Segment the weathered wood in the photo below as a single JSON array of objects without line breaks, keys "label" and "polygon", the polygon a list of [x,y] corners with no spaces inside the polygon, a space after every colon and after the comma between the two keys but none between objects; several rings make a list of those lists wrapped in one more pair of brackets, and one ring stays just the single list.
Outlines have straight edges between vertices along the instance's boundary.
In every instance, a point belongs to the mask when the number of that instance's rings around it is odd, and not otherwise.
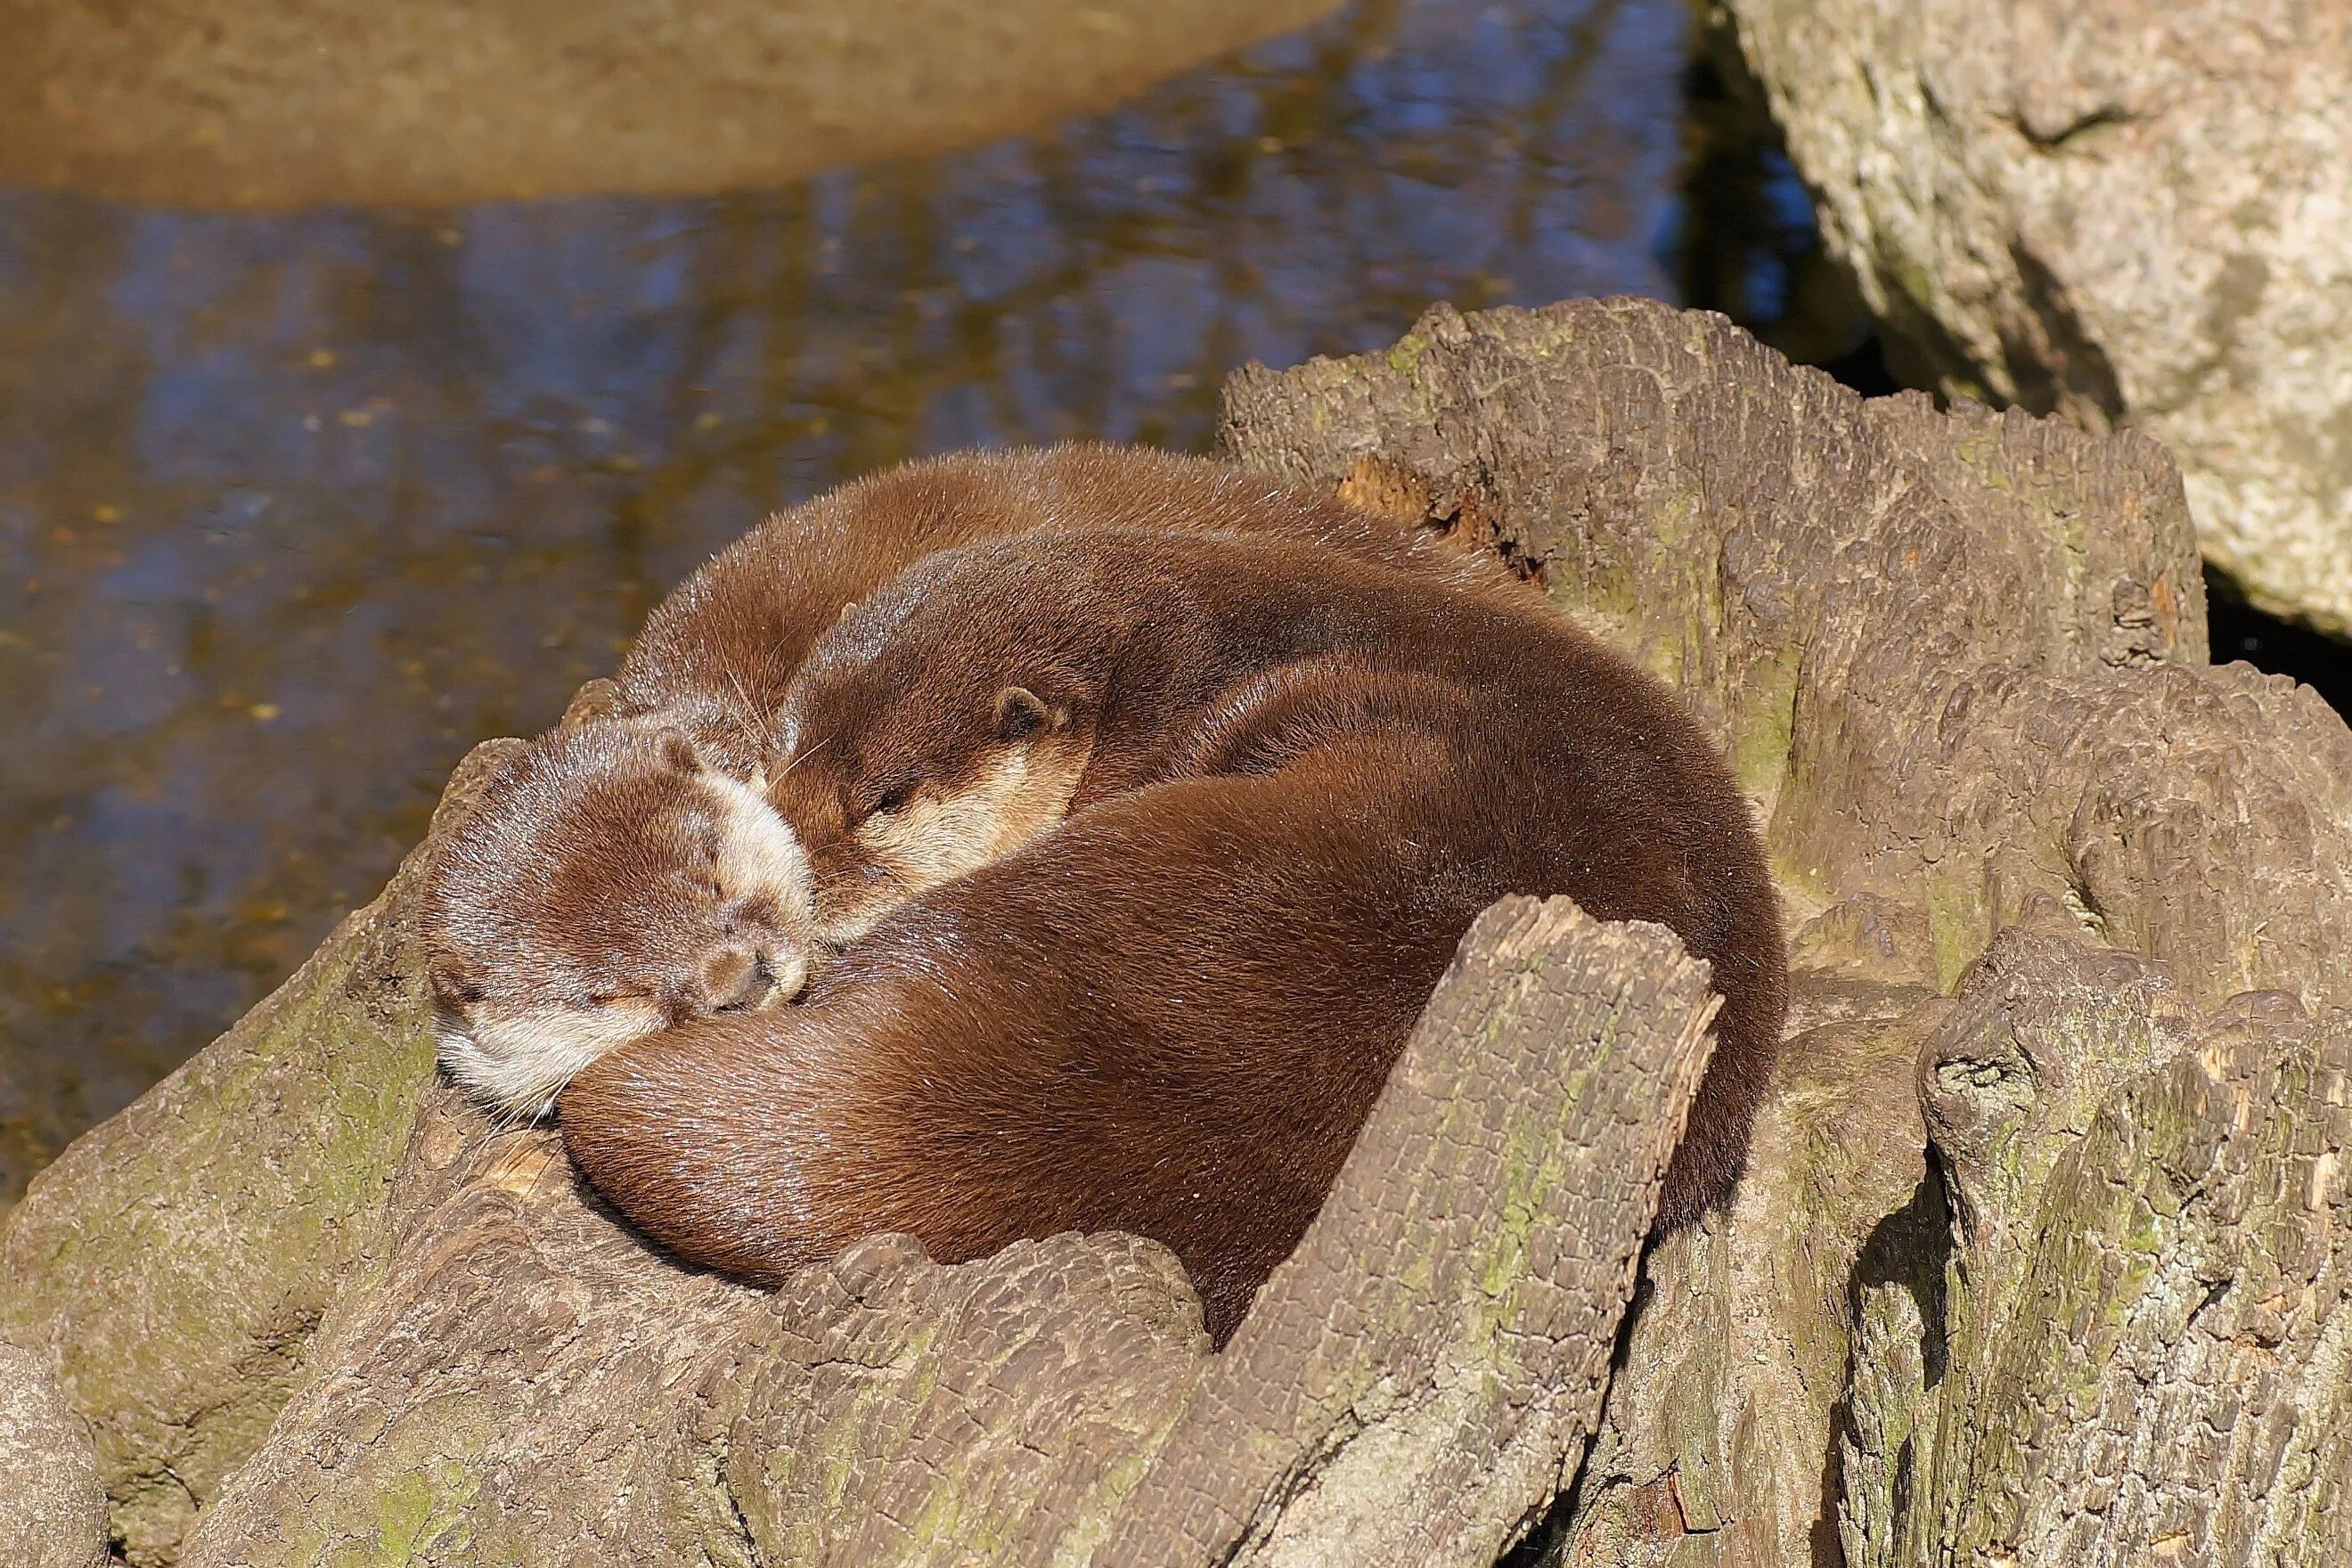
[{"label": "weathered wood", "polygon": [[1509,900],[1482,915],[1422,1019],[1325,1209],[1214,1365],[1099,1562],[1121,1564],[1490,1564],[1565,1485],[1597,1415],[1611,1352],[1662,1173],[1705,1060],[1703,1031],[1717,1005],[1700,964],[1662,927],[1591,922],[1568,900]]},{"label": "weathered wood", "polygon": [[1977,966],[1921,1060],[1922,1096],[1957,1219],[1945,1321],[1884,1325],[1941,1341],[1943,1365],[1859,1383],[1843,1439],[1848,1562],[1863,1566],[1998,1560],[2076,1563],[2316,1564],[2352,1560],[2352,1014],[2311,1015],[2290,995],[2252,992],[2198,1015],[2161,965],[2088,944],[2054,910],[2041,930],[2007,932]]},{"label": "weathered wood", "polygon": [[193,1565],[358,1562],[561,1561],[572,1551],[635,1549],[629,1500],[662,1479],[681,1401],[761,1310],[757,1292],[667,1266],[583,1200],[551,1131],[497,1135],[452,1088],[428,1091],[383,1225],[379,1276],[344,1295],[306,1352],[310,1376],[237,1474],[205,1510],[179,1561]]},{"label": "weathered wood", "polygon": [[1154,1243],[1110,1235],[1020,1243],[986,1263],[943,1268],[905,1237],[875,1239],[785,1289],[768,1324],[709,1388],[726,1461],[720,1481],[767,1568],[801,1563],[935,1565],[1087,1563],[1118,1507],[1140,1484],[1210,1359],[1197,1302],[1172,1256]]}]

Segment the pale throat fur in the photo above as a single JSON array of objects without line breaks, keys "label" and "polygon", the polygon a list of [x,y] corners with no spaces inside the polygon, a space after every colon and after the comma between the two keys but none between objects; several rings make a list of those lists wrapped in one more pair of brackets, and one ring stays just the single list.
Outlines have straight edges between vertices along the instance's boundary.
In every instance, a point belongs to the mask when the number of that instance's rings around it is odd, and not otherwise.
[{"label": "pale throat fur", "polygon": [[826,943],[840,947],[867,933],[897,906],[924,891],[1005,857],[1063,820],[1085,770],[1086,755],[1073,747],[1007,744],[992,749],[970,777],[919,784],[895,810],[869,813],[850,834],[863,864],[858,873],[819,885],[818,933]]}]

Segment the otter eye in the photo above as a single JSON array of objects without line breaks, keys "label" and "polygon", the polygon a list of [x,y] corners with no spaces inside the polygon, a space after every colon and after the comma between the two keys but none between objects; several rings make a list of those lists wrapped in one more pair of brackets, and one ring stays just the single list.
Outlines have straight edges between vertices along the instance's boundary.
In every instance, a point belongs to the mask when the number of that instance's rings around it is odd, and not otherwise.
[{"label": "otter eye", "polygon": [[487,993],[483,986],[469,977],[456,963],[436,957],[427,964],[427,982],[436,998],[446,1005],[470,1006],[484,1001]]},{"label": "otter eye", "polygon": [[877,816],[887,816],[895,815],[906,805],[910,793],[909,787],[902,784],[887,791],[877,797],[872,805],[869,815]]}]

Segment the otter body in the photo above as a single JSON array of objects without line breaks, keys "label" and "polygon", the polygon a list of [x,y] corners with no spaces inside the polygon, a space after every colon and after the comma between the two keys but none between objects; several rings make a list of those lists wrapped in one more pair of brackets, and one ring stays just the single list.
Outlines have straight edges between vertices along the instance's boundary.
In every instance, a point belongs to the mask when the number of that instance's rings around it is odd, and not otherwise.
[{"label": "otter body", "polygon": [[810,855],[819,915],[858,938],[795,1008],[698,1020],[599,1059],[561,1098],[566,1143],[591,1181],[652,1236],[689,1259],[768,1281],[877,1230],[908,1230],[945,1260],[1064,1229],[1128,1228],[1170,1244],[1193,1275],[1220,1342],[1314,1215],[1426,998],[1472,919],[1503,893],[1570,894],[1595,917],[1661,921],[1715,967],[1718,1043],[1662,1198],[1668,1224],[1693,1216],[1734,1179],[1783,1016],[1784,964],[1776,905],[1745,805],[1710,744],[1667,689],[1549,611],[1281,542],[1091,533],[983,544],[929,560],[824,635],[784,699],[772,797]]},{"label": "otter body", "polygon": [[[784,694],[761,764],[773,804],[812,859],[821,930],[834,942],[853,940],[906,898],[1006,854],[1074,810],[1153,782],[1212,770],[1197,759],[1219,722],[1257,706],[1252,685],[1268,673],[1343,652],[1363,674],[1406,669],[1480,689],[1517,681],[1522,641],[1617,663],[1530,595],[1501,601],[1434,589],[1429,580],[1284,538],[1091,529],[1026,533],[939,552],[849,610],[816,641]],[[1492,640],[1506,626],[1523,637]]]},{"label": "otter body", "polygon": [[[760,767],[777,711],[811,647],[843,612],[934,551],[1035,529],[1090,527],[1271,535],[1395,567],[1452,588],[1507,601],[1531,595],[1500,563],[1425,528],[1282,486],[1206,459],[1130,447],[1072,446],[1023,451],[957,454],[887,469],[778,514],[708,562],[656,610],[619,669],[607,715],[537,739],[488,787],[428,874],[424,928],[446,1061],[457,1078],[505,1114],[535,1115],[574,1070],[620,1042],[709,1012],[790,999],[813,960],[822,959],[797,847],[756,797],[768,787]],[[732,847],[726,875],[715,874],[714,823]]]}]

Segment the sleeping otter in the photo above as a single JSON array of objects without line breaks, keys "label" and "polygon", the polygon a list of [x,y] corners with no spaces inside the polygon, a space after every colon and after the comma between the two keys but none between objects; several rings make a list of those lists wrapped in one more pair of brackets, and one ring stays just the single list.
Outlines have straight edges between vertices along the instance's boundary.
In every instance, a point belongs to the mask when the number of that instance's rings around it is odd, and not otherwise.
[{"label": "sleeping otter", "polygon": [[1549,612],[1443,590],[1398,572],[1278,541],[1096,533],[1024,536],[931,557],[821,638],[783,703],[772,793],[810,854],[821,929],[857,939],[795,1008],[698,1021],[623,1047],[586,1068],[559,1100],[567,1145],[588,1179],[650,1235],[688,1259],[768,1281],[877,1230],[908,1230],[949,1261],[1060,1229],[1128,1228],[1170,1244],[1192,1274],[1220,1341],[1313,1216],[1430,991],[1474,916],[1503,893],[1570,893],[1595,917],[1661,921],[1711,963],[1723,999],[1715,1053],[1661,1198],[1666,1224],[1689,1219],[1734,1180],[1783,1016],[1784,963],[1775,900],[1745,805],[1711,746],[1668,690]]},{"label": "sleeping otter", "polygon": [[[1451,588],[1513,602],[1534,596],[1495,559],[1419,525],[1277,484],[1207,459],[1133,447],[1081,446],[935,458],[877,473],[777,515],[709,561],[656,610],[621,667],[613,719],[584,741],[562,730],[532,742],[487,792],[429,873],[424,931],[448,1064],[456,1077],[506,1114],[535,1115],[570,1074],[619,1041],[730,1003],[726,985],[687,982],[709,965],[730,973],[744,961],[723,900],[663,863],[665,845],[685,847],[662,811],[677,770],[645,736],[674,730],[711,777],[689,792],[701,816],[721,778],[762,787],[756,776],[772,719],[812,644],[842,612],[933,551],[1036,528],[1099,527],[1277,536],[1397,567]],[[744,973],[782,982],[767,995],[783,998],[806,963],[823,958],[785,889],[771,889],[777,913],[760,935],[762,960]],[[583,910],[597,910],[592,951],[574,952],[556,935]],[[638,909],[654,884],[672,889],[659,909]],[[760,836],[756,814],[745,813],[744,831]]]},{"label": "sleeping otter", "polygon": [[772,800],[799,837],[815,877],[820,932],[835,944],[853,940],[908,897],[998,858],[1088,802],[1203,766],[1186,749],[1201,744],[1188,725],[1264,671],[1344,649],[1370,668],[1422,671],[1502,689],[1518,677],[1519,641],[1491,639],[1493,626],[1525,627],[1544,648],[1571,648],[1630,680],[1644,682],[1536,599],[1476,600],[1430,589],[1426,582],[1281,540],[1092,529],[1071,532],[1035,531],[936,552],[848,611],[812,647],[771,728],[761,765]]},{"label": "sleeping otter", "polygon": [[655,714],[686,730],[710,761],[747,777],[769,723],[814,641],[838,615],[929,553],[975,542],[1034,531],[1097,530],[1277,536],[1398,568],[1455,589],[1523,602],[1537,596],[1492,553],[1426,526],[1268,479],[1208,458],[1131,447],[1079,444],[1001,452],[963,452],[908,463],[865,477],[776,515],[708,561],[652,613],[616,674],[624,714]]},{"label": "sleeping otter", "polygon": [[798,994],[806,978],[814,916],[812,882],[799,844],[759,792],[705,763],[679,732],[606,718],[557,731],[522,750],[441,849],[425,879],[420,916],[438,1014],[441,1058],[460,1083],[510,1115],[539,1115],[571,1075],[604,1050],[694,1016],[770,1005]]}]

